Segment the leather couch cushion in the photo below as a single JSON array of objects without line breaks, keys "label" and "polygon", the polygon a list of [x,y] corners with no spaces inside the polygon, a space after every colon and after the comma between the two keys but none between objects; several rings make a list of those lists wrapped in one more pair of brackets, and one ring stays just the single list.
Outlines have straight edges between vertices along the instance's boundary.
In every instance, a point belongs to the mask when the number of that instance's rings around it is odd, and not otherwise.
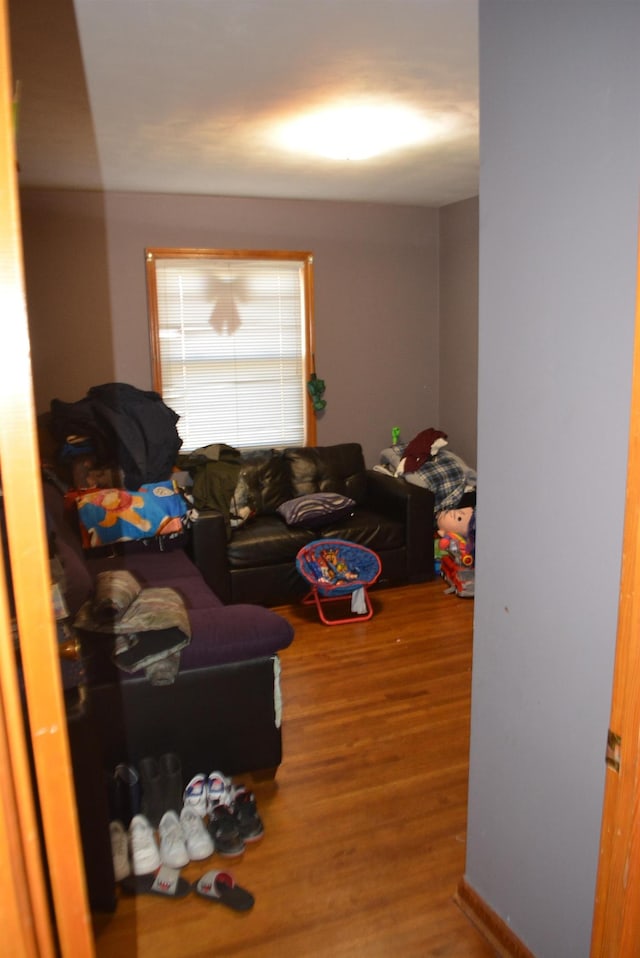
[{"label": "leather couch cushion", "polygon": [[377,552],[403,548],[405,544],[405,529],[402,522],[391,520],[359,506],[352,515],[344,519],[313,530],[287,526],[279,516],[257,517],[235,532],[228,546],[228,559],[231,570],[250,569],[295,561],[298,551],[312,539],[327,538],[344,538]]},{"label": "leather couch cushion", "polygon": [[403,522],[393,520],[364,508],[358,508],[352,516],[338,523],[329,525],[321,530],[316,530],[315,538],[342,538],[366,547],[377,553],[403,548],[406,544],[405,531],[405,526]]},{"label": "leather couch cushion", "polygon": [[274,513],[278,505],[294,496],[289,471],[281,453],[275,450],[256,450],[258,451],[244,453],[237,486],[236,495],[241,495],[241,502],[236,503],[237,506],[247,506],[254,515],[268,515]]},{"label": "leather couch cushion", "polygon": [[365,465],[361,446],[357,443],[344,443],[331,446],[319,447],[292,447],[284,450],[283,457],[289,468],[294,497],[317,492],[334,492],[350,497],[357,503],[363,503],[366,497],[366,476]]},{"label": "leather couch cushion", "polygon": [[276,565],[285,562],[293,562],[298,552],[313,536],[308,529],[287,526],[278,515],[264,515],[250,520],[245,526],[235,531],[226,549],[230,569],[250,569],[267,565]]}]

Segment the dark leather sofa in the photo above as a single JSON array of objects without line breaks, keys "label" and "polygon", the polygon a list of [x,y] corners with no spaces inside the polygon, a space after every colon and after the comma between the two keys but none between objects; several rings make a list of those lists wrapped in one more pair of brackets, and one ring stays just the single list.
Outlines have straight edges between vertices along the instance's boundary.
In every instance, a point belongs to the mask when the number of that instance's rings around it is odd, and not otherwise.
[{"label": "dark leather sofa", "polygon": [[[258,603],[268,607],[298,600],[309,588],[296,569],[295,558],[300,548],[315,538],[342,538],[370,548],[379,555],[383,567],[379,584],[420,582],[434,578],[433,533],[434,498],[430,491],[365,467],[361,446],[355,442],[322,447],[292,447],[281,450],[261,450],[243,455],[238,484],[243,486],[252,517],[243,525],[230,531],[222,511],[204,510],[194,528],[192,543],[194,562],[225,603]],[[284,502],[296,497],[317,492],[333,492],[348,496],[357,503],[352,515],[320,528],[289,527],[276,510]]]}]

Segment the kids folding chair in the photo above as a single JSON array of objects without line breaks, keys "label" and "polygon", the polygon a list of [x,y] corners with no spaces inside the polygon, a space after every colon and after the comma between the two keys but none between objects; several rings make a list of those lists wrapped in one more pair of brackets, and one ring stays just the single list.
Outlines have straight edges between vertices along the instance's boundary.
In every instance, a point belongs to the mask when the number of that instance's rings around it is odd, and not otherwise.
[{"label": "kids folding chair", "polygon": [[[381,573],[381,563],[377,554],[366,547],[341,539],[318,539],[309,543],[298,552],[296,559],[297,570],[310,585],[310,591],[302,600],[303,604],[315,604],[322,622],[327,625],[334,625],[357,621],[366,621],[372,617],[373,611],[367,589],[375,583]],[[351,615],[339,618],[329,618],[325,612],[325,605],[344,599],[351,595]]]}]

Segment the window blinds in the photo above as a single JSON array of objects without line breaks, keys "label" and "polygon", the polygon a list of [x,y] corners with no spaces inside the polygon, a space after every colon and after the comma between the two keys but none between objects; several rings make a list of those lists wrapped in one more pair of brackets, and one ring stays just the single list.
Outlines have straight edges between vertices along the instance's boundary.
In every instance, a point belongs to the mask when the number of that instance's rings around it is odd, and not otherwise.
[{"label": "window blinds", "polygon": [[305,374],[306,364],[305,269],[302,260],[211,258],[201,256],[155,257],[155,286],[157,314],[157,339],[164,401],[180,415],[178,426],[185,452],[219,441],[243,449],[264,446],[305,443]]}]

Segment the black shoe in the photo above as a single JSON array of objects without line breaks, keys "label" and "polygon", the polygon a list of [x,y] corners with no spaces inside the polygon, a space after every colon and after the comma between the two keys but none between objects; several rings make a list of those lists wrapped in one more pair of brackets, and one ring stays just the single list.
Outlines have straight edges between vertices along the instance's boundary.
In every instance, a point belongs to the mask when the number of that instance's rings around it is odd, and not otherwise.
[{"label": "black shoe", "polygon": [[210,809],[209,816],[208,830],[213,840],[216,853],[226,857],[235,857],[241,855],[244,851],[245,845],[231,811],[226,805],[220,804]]},{"label": "black shoe", "polygon": [[256,842],[264,835],[264,826],[257,809],[255,795],[241,785],[235,792],[232,807],[232,814],[240,835],[244,842]]}]

